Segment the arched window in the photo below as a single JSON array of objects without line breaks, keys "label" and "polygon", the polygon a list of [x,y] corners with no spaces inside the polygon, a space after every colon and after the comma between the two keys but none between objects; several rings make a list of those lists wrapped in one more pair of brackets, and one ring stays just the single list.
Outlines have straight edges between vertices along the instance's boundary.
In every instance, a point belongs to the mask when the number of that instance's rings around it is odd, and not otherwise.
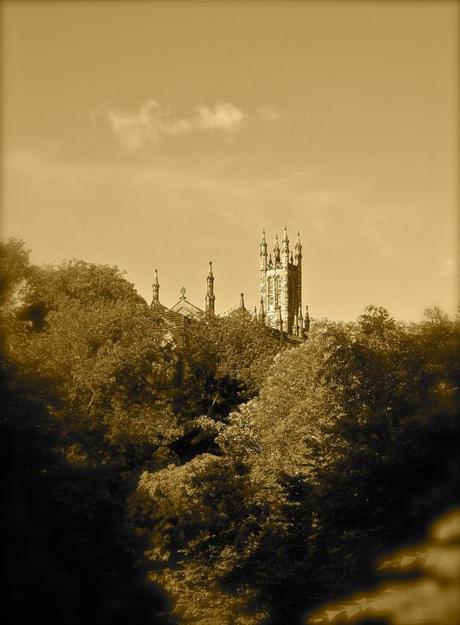
[{"label": "arched window", "polygon": [[275,305],[276,307],[280,306],[281,302],[281,276],[276,276],[275,279]]},{"label": "arched window", "polygon": [[273,278],[269,277],[267,281],[268,304],[269,308],[272,308],[274,304],[274,291]]}]

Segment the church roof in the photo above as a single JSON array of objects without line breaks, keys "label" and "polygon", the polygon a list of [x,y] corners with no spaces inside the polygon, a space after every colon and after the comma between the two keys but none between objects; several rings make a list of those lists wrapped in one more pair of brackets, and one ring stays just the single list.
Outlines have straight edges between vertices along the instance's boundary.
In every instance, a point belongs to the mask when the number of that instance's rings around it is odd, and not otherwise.
[{"label": "church roof", "polygon": [[198,318],[202,317],[204,315],[204,311],[187,300],[185,294],[186,292],[184,287],[182,287],[181,292],[181,297],[179,301],[169,310],[175,312],[187,317]]},{"label": "church roof", "polygon": [[170,311],[178,313],[185,316],[190,317],[199,318],[204,315],[204,311],[190,302],[184,298],[181,298],[170,310]]}]

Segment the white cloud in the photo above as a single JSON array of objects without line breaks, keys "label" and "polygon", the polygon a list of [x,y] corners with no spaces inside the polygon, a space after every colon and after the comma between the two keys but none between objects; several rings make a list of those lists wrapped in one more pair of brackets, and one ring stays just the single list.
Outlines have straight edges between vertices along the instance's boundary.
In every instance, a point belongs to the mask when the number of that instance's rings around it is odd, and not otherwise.
[{"label": "white cloud", "polygon": [[145,143],[152,142],[158,142],[161,134],[170,131],[175,125],[174,121],[168,120],[168,114],[162,111],[158,103],[153,100],[148,100],[142,103],[137,113],[122,112],[114,110],[108,111],[108,121],[115,136],[122,146],[128,150],[135,150],[141,148]]},{"label": "white cloud", "polygon": [[[149,99],[141,103],[138,112],[123,111],[112,109],[107,111],[107,118],[113,134],[120,144],[128,151],[135,151],[149,144],[158,144],[165,136],[176,136],[188,134],[194,132],[217,132],[229,140],[235,137],[244,127],[252,117],[264,122],[271,122],[281,120],[286,115],[270,104],[257,108],[252,115],[231,103],[222,101],[210,106],[203,104],[198,105],[189,117],[178,118],[173,116],[169,110],[164,110],[157,101]],[[93,119],[100,115],[99,107],[93,114]]]},{"label": "white cloud", "polygon": [[143,102],[137,112],[123,112],[116,110],[109,110],[107,114],[110,126],[116,138],[124,148],[130,151],[137,150],[146,145],[159,143],[164,136],[175,136],[187,134],[196,131],[221,131],[228,139],[240,131],[249,116],[236,106],[226,102],[221,102],[211,106],[201,105],[196,108],[195,114],[187,118],[174,118],[169,111],[164,111],[156,101],[150,99]]},{"label": "white cloud", "polygon": [[197,111],[196,126],[202,129],[217,129],[231,134],[239,131],[242,127],[245,121],[249,116],[237,107],[229,103],[221,102],[212,107],[202,106],[197,107]]}]

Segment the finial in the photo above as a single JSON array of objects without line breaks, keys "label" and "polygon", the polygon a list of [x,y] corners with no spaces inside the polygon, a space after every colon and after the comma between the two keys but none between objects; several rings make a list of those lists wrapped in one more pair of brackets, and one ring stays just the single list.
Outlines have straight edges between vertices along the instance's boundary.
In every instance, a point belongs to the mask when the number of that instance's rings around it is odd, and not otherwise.
[{"label": "finial", "polygon": [[239,308],[243,310],[245,310],[244,295],[244,293],[241,293],[240,296],[240,301]]},{"label": "finial", "polygon": [[209,261],[209,276],[211,277],[213,276],[212,265],[212,261]]},{"label": "finial", "polygon": [[186,291],[185,287],[182,287],[180,290],[181,298],[182,300],[186,299]]},{"label": "finial", "polygon": [[154,280],[155,285],[158,285],[159,283],[158,273],[158,269],[155,269],[154,272],[155,276]]}]

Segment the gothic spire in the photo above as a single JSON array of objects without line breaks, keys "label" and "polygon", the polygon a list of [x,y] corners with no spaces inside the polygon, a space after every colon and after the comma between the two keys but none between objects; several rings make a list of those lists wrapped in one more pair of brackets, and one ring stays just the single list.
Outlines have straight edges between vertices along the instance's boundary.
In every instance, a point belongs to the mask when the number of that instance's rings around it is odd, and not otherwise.
[{"label": "gothic spire", "polygon": [[265,230],[264,228],[262,231],[262,237],[260,245],[260,251],[261,255],[264,254],[266,255],[267,253],[267,247]]},{"label": "gothic spire", "polygon": [[266,269],[267,265],[267,246],[265,234],[265,229],[263,229],[262,238],[260,245],[260,266],[262,270]]},{"label": "gothic spire", "polygon": [[304,326],[304,331],[307,336],[310,328],[310,319],[308,305],[306,305],[305,309]]},{"label": "gothic spire", "polygon": [[159,270],[155,269],[154,274],[154,281],[152,285],[152,306],[159,304],[159,290],[160,288],[158,275],[158,271]]},{"label": "gothic spire", "polygon": [[278,236],[276,233],[275,238],[275,245],[273,250],[274,254],[274,262],[276,263],[280,262],[280,250],[278,238]]},{"label": "gothic spire", "polygon": [[208,317],[213,317],[215,313],[215,306],[214,283],[214,279],[212,267],[212,261],[209,261],[209,272],[207,278],[207,291],[205,299],[205,311]]},{"label": "gothic spire", "polygon": [[265,309],[263,297],[262,298],[261,296],[260,301],[259,318],[261,321],[265,320]]},{"label": "gothic spire", "polygon": [[298,230],[297,235],[297,240],[295,248],[295,260],[296,264],[300,264],[302,257],[302,246],[300,240],[300,233]]},{"label": "gothic spire", "polygon": [[285,224],[284,228],[284,232],[283,243],[288,246],[289,245],[289,241],[288,236],[287,226]]},{"label": "gothic spire", "polygon": [[287,266],[289,262],[289,241],[288,236],[287,227],[285,224],[284,229],[284,234],[282,244],[282,249],[283,265]]}]

